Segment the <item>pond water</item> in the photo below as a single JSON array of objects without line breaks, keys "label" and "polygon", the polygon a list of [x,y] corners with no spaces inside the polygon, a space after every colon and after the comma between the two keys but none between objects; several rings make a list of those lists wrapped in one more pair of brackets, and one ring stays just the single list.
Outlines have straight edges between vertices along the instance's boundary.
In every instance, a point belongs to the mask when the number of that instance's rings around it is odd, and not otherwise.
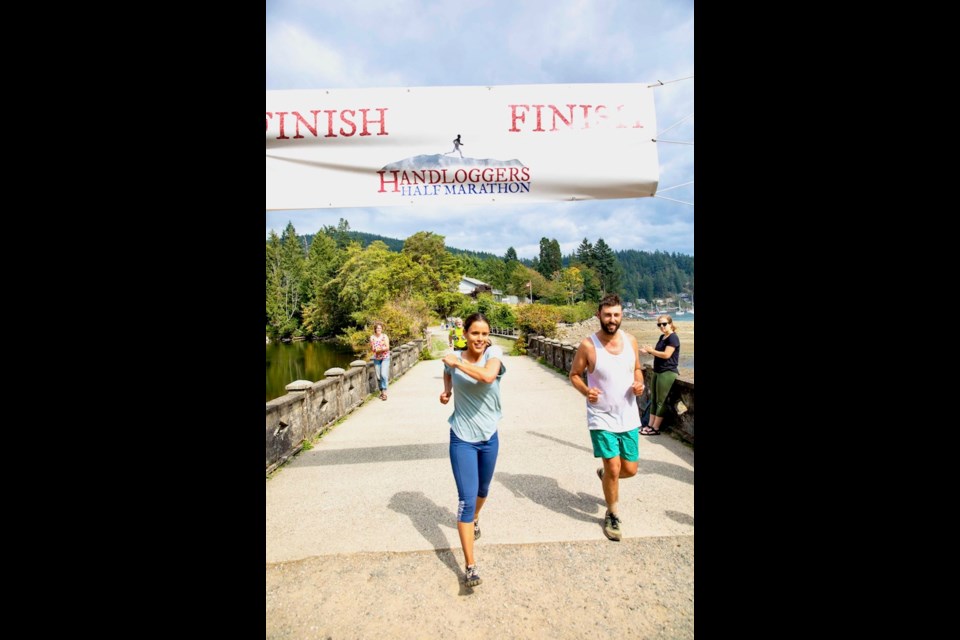
[{"label": "pond water", "polygon": [[293,381],[302,379],[316,382],[323,379],[325,371],[334,367],[349,368],[350,362],[359,359],[351,350],[336,343],[316,341],[299,341],[287,343],[280,342],[266,345],[266,402],[286,394],[285,386]]}]

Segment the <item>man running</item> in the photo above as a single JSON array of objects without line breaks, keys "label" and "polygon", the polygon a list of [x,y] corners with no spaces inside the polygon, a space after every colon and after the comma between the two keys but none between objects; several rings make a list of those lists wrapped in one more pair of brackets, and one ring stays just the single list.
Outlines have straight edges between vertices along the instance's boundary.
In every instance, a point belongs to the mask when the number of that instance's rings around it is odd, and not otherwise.
[{"label": "man running", "polygon": [[[622,306],[618,294],[606,294],[599,304],[597,315],[601,329],[581,342],[574,357],[569,376],[571,383],[586,398],[587,420],[595,457],[603,458],[603,466],[596,470],[601,479],[607,508],[604,521],[604,533],[609,540],[621,541],[620,519],[618,513],[619,480],[635,476],[638,468],[638,428],[641,422],[635,398],[644,391],[643,370],[640,360],[637,339],[619,329],[622,321]],[[587,371],[587,383],[581,376]]]}]

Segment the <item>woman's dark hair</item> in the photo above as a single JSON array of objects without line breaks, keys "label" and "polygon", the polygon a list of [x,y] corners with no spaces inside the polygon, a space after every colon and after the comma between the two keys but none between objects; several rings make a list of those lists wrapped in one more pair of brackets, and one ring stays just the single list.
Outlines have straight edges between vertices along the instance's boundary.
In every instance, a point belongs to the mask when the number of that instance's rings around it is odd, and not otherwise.
[{"label": "woman's dark hair", "polygon": [[374,331],[376,330],[377,326],[380,326],[382,328],[384,328],[384,326],[382,322],[378,321],[374,323],[373,327]]},{"label": "woman's dark hair", "polygon": [[467,317],[464,321],[464,332],[468,332],[470,325],[477,321],[481,321],[487,324],[489,329],[490,325],[491,327],[489,320],[481,313],[477,312]]}]

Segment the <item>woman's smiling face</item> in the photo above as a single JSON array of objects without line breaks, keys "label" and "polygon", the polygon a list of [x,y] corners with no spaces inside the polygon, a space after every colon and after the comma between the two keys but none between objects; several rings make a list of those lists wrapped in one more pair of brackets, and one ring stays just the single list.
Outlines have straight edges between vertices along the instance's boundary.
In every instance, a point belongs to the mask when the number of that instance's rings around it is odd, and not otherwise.
[{"label": "woman's smiling face", "polygon": [[490,329],[488,324],[481,320],[475,320],[465,332],[469,347],[472,353],[479,355],[482,354],[487,346]]}]

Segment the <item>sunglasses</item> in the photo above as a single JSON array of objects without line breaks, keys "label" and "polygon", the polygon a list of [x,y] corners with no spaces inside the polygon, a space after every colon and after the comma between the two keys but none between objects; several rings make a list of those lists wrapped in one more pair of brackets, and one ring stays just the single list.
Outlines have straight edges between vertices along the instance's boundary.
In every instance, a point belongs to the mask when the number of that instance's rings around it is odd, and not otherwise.
[{"label": "sunglasses", "polygon": [[656,326],[661,327],[667,326],[670,324],[668,323],[656,323]]}]

